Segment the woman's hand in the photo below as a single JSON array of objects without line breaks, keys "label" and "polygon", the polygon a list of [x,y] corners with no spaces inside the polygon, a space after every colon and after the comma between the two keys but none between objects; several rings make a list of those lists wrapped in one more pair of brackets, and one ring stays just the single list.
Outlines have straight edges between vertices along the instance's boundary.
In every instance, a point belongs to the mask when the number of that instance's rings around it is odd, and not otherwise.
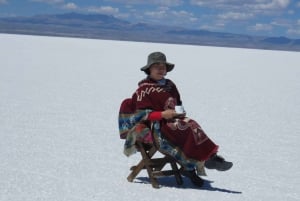
[{"label": "woman's hand", "polygon": [[176,115],[177,117],[177,114],[175,110],[171,109],[168,109],[166,110],[161,113],[162,117],[163,118],[168,120],[169,119],[173,119]]}]

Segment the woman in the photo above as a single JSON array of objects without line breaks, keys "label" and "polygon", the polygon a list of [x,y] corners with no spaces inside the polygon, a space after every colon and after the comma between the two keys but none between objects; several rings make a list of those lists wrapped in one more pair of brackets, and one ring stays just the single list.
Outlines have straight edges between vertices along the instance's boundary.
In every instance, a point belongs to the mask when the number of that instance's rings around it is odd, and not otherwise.
[{"label": "woman", "polygon": [[[178,91],[175,84],[170,80],[165,78],[167,72],[173,71],[174,65],[166,61],[166,56],[160,52],[153,52],[148,57],[147,65],[140,69],[148,75],[145,79],[139,82],[139,87],[131,98],[136,111],[149,111],[146,116],[146,120],[149,122],[158,121],[160,125],[161,136],[180,149],[187,158],[201,162],[209,169],[215,169],[221,171],[226,171],[232,167],[232,163],[226,161],[221,157],[217,155],[218,147],[205,133],[197,122],[185,116],[185,111],[179,113],[175,111],[175,106],[181,106],[182,102]],[[186,167],[182,164],[185,170],[182,174],[190,178],[193,183],[198,186],[202,186],[203,181],[196,173],[195,168]]]}]

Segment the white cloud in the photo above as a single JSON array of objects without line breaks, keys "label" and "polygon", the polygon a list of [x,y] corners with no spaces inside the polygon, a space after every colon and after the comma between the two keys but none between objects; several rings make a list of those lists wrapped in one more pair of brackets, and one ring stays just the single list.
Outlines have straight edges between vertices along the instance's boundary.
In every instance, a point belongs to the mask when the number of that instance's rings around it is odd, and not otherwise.
[{"label": "white cloud", "polygon": [[195,18],[193,14],[189,12],[182,10],[178,11],[174,10],[169,9],[171,8],[165,7],[159,7],[157,10],[153,11],[149,11],[145,12],[145,16],[146,15],[153,18],[163,18],[177,20],[177,19],[184,20],[188,19],[192,21],[194,21],[198,18]]},{"label": "white cloud", "polygon": [[166,6],[171,6],[169,7],[173,6],[177,6],[182,4],[184,2],[181,0],[154,0],[150,2],[153,2],[154,4]]},{"label": "white cloud", "polygon": [[199,28],[202,29],[212,31],[223,31],[225,26],[225,24],[220,22],[221,23],[214,23],[213,25],[211,24],[205,24],[200,26]]},{"label": "white cloud", "polygon": [[271,31],[273,28],[273,26],[269,24],[256,23],[254,26],[249,26],[248,29],[254,31]]},{"label": "white cloud", "polygon": [[166,11],[164,10],[159,10],[155,11],[147,11],[146,10],[145,15],[153,18],[162,18],[166,16],[167,16]]},{"label": "white cloud", "polygon": [[291,24],[293,24],[295,23],[289,20],[279,19],[278,19],[273,21],[270,23],[274,26],[285,27],[289,27],[293,25]]},{"label": "white cloud", "polygon": [[170,15],[170,17],[175,19],[175,22],[179,22],[178,21],[182,23],[182,24],[187,23],[196,23],[199,19],[193,15],[193,13],[182,10],[180,11],[176,11],[175,10],[171,11],[169,15]]},{"label": "white cloud", "polygon": [[114,13],[114,17],[122,19],[127,19],[131,16],[127,13],[116,13],[115,15]]},{"label": "white cloud", "polygon": [[[196,6],[207,8],[214,12],[208,16],[201,15],[201,20],[198,20],[204,22],[209,21],[209,26],[210,30],[213,28],[222,28],[222,26],[216,26],[217,23],[223,24],[223,28],[233,26],[238,27],[239,25],[239,29],[242,29],[254,31],[274,31],[274,26],[270,23],[262,23],[260,19],[272,20],[272,15],[277,17],[284,12],[288,12],[288,7],[291,3],[291,0],[227,0],[190,0],[190,4]],[[254,25],[247,21],[250,19],[252,20],[255,19],[258,23]]]},{"label": "white cloud", "polygon": [[63,8],[67,10],[74,10],[78,9],[78,6],[74,3],[68,3],[64,5],[63,4]]},{"label": "white cloud", "polygon": [[37,2],[44,3],[53,4],[64,3],[64,0],[30,0],[33,2]]},{"label": "white cloud", "polygon": [[7,0],[0,0],[0,4],[6,4],[7,2]]},{"label": "white cloud", "polygon": [[155,10],[153,10],[145,11],[142,16],[145,16],[143,17],[136,18],[146,21],[145,20],[151,23],[165,24],[177,26],[184,26],[184,27],[188,25],[190,26],[194,25],[198,22],[198,18],[193,15],[193,13],[185,11],[186,10],[175,10],[171,9],[168,7],[160,7]]},{"label": "white cloud", "polygon": [[249,2],[253,2],[249,0],[239,1],[241,0],[191,0],[190,3],[192,5],[194,5],[204,7],[208,7],[220,9],[225,9],[240,8],[246,3],[249,1]]},{"label": "white cloud", "polygon": [[213,9],[217,9],[233,11],[237,11],[241,12],[241,11],[257,13],[259,12],[274,11],[287,8],[290,3],[290,0],[255,0],[257,1],[249,0],[242,0],[244,1],[236,0],[192,0],[189,2],[193,5],[204,7],[208,7]]},{"label": "white cloud", "polygon": [[296,28],[291,28],[287,30],[287,34],[294,36],[299,38],[300,36],[300,27]]},{"label": "white cloud", "polygon": [[122,0],[105,0],[108,2],[114,2],[123,3],[127,5],[144,4],[156,5],[161,6],[167,6],[169,7],[178,6],[184,3],[184,1],[182,0],[151,0],[153,1],[145,0],[132,0],[128,1]]},{"label": "white cloud", "polygon": [[288,34],[293,37],[298,38],[300,38],[300,19],[298,19],[294,24],[287,29],[287,34]]},{"label": "white cloud", "polygon": [[229,12],[227,13],[226,13],[218,15],[219,18],[225,20],[243,20],[252,18],[254,15],[252,13],[248,13],[234,12]]},{"label": "white cloud", "polygon": [[99,13],[109,15],[115,15],[119,13],[119,9],[117,8],[116,8],[109,6],[103,6],[97,7],[94,6],[86,8],[87,11],[91,13]]},{"label": "white cloud", "polygon": [[282,9],[287,8],[290,3],[290,0],[272,0],[271,2],[267,0],[262,0],[261,3],[249,5],[249,7],[251,7],[255,9],[262,10],[266,9],[269,10],[278,10]]},{"label": "white cloud", "polygon": [[189,12],[183,10],[179,11],[177,11],[173,10],[172,12],[171,10],[172,15],[176,16],[177,17],[183,17],[190,18],[194,18],[193,14]]}]

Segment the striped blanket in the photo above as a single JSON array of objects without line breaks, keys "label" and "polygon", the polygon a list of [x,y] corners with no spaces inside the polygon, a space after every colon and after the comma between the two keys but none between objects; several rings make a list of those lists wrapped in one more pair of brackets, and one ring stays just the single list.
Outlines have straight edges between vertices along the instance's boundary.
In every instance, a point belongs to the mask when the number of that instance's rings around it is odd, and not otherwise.
[{"label": "striped blanket", "polygon": [[131,104],[130,99],[125,99],[122,103],[120,109],[118,118],[120,138],[125,140],[124,149],[124,153],[127,157],[137,152],[135,145],[137,140],[141,141],[145,143],[151,143],[155,142],[158,148],[159,152],[164,154],[169,155],[176,159],[186,170],[191,170],[196,169],[199,175],[205,175],[204,165],[204,161],[199,161],[186,157],[184,153],[177,147],[173,145],[167,140],[164,138],[160,128],[160,122],[156,121],[152,122],[152,130],[147,126],[143,123],[146,121],[149,114],[152,110],[147,109],[134,111],[130,104]]}]

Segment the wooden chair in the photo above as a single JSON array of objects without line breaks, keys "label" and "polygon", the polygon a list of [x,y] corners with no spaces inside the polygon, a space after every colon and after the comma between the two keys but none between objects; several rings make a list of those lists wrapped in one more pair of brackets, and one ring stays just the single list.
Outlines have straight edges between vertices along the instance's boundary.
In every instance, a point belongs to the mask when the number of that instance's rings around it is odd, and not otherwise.
[{"label": "wooden chair", "polygon": [[[159,188],[159,184],[157,180],[158,177],[174,175],[177,183],[178,185],[182,185],[183,181],[175,159],[170,156],[163,155],[165,156],[158,158],[154,158],[155,153],[158,151],[154,144],[145,144],[141,142],[137,142],[136,144],[137,150],[141,153],[142,159],[137,165],[133,166],[130,168],[131,172],[127,178],[128,182],[132,182],[141,171],[141,170],[146,169],[150,180],[150,182],[154,188]],[[170,170],[163,170],[166,164],[170,164],[171,168]]]}]

